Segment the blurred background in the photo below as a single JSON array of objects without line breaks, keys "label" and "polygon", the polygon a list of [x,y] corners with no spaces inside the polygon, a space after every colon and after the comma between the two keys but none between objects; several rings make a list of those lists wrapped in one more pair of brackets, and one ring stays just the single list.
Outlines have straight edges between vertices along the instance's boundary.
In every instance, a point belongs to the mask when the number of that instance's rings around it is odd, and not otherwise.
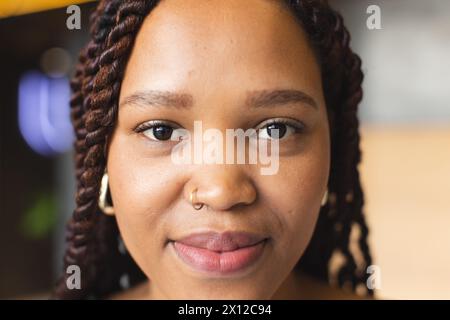
[{"label": "blurred background", "polygon": [[[375,264],[379,267],[381,279],[378,297],[389,299],[450,299],[450,62],[450,2],[445,0],[422,1],[418,0],[329,0],[343,15],[352,36],[352,47],[362,57],[365,76],[363,101],[360,110],[363,157],[360,169],[366,200],[365,209],[370,229],[369,237]],[[88,39],[88,18],[97,2],[53,0],[1,0],[0,5],[0,237],[0,298],[46,297],[61,268],[64,224],[74,208],[74,178],[71,147],[73,136],[69,116],[69,80],[79,51]],[[80,29],[67,29],[66,21],[74,11],[67,12],[69,5],[77,4],[81,13]]]}]

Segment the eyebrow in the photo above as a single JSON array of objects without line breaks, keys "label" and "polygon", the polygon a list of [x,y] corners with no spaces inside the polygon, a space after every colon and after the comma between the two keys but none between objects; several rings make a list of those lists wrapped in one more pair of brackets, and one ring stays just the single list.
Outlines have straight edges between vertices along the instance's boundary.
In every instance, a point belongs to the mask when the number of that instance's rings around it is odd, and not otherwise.
[{"label": "eyebrow", "polygon": [[311,96],[300,90],[296,90],[292,89],[288,90],[284,89],[278,90],[265,90],[255,91],[249,92],[247,97],[246,106],[258,108],[263,107],[271,107],[277,105],[285,105],[293,103],[301,103],[314,108],[317,110],[318,106],[316,102]]},{"label": "eyebrow", "polygon": [[[317,109],[318,107],[317,103],[311,96],[300,90],[290,89],[277,89],[275,90],[256,90],[247,92],[245,104],[248,107],[259,108],[272,107],[278,105],[286,105],[294,103],[300,103]],[[191,94],[166,91],[152,90],[146,91],[138,91],[124,98],[120,105],[135,105],[145,107],[145,106],[168,107],[179,109],[188,109],[192,107],[194,100]]]},{"label": "eyebrow", "polygon": [[166,91],[152,90],[146,91],[139,91],[132,94],[123,99],[120,103],[121,106],[130,104],[140,106],[147,106],[149,105],[159,107],[172,107],[178,109],[187,109],[192,107],[193,103],[193,97],[189,94]]}]

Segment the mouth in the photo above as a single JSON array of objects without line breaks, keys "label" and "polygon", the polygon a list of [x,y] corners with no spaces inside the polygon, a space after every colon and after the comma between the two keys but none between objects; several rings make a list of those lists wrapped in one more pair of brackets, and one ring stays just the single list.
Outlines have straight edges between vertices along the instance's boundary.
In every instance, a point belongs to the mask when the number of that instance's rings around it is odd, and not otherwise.
[{"label": "mouth", "polygon": [[212,232],[192,234],[186,237],[176,240],[169,241],[179,258],[186,264],[198,271],[222,275],[234,273],[246,269],[255,263],[262,254],[268,238],[255,233],[239,232],[228,232],[220,233]]}]

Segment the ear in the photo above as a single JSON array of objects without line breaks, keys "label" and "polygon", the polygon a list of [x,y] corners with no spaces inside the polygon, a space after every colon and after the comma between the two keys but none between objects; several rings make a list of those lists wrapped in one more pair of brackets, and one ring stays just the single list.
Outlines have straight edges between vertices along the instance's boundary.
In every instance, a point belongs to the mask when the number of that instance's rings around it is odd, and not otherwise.
[{"label": "ear", "polygon": [[[109,151],[110,140],[110,135],[106,135],[105,140],[103,151],[104,159],[105,159],[105,163],[107,163],[107,158]],[[105,165],[105,169],[106,171],[106,167]]]},{"label": "ear", "polygon": [[325,192],[323,197],[321,201],[321,206],[323,206],[327,203],[328,199],[328,188]]}]

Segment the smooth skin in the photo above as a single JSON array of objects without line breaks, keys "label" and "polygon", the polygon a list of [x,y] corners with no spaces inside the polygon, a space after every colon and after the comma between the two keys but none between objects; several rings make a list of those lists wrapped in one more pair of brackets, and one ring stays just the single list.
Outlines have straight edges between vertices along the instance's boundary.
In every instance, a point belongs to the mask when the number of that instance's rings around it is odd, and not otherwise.
[{"label": "smooth skin", "polygon": [[[118,121],[109,143],[107,165],[111,195],[120,232],[128,251],[150,280],[113,298],[172,299],[292,299],[325,295],[329,288],[293,271],[294,266],[301,257],[311,238],[319,213],[321,200],[327,188],[330,164],[329,128],[319,66],[302,28],[281,1],[259,0],[163,0],[146,18],[139,32],[126,69],[121,89]],[[260,175],[260,164],[220,164],[182,165],[171,162],[170,152],[177,142],[155,140],[153,128],[137,133],[136,127],[159,119],[192,132],[195,120],[202,120],[203,129],[216,128],[225,133],[225,129],[254,128],[267,132],[263,123],[270,119],[287,119],[305,126],[299,133],[287,124],[287,134],[279,140],[279,169],[276,175]],[[260,233],[270,238],[260,259],[246,272],[224,277],[209,277],[190,268],[178,258],[168,240],[205,230],[223,231],[228,230]],[[261,108],[247,106],[248,97],[257,90],[300,90],[315,101],[316,107],[300,100],[276,104]],[[130,99],[134,94],[157,90],[175,93],[186,103],[177,107],[163,104],[155,105],[142,100]],[[208,207],[198,211],[189,203],[189,192],[198,187],[197,198]]]}]

